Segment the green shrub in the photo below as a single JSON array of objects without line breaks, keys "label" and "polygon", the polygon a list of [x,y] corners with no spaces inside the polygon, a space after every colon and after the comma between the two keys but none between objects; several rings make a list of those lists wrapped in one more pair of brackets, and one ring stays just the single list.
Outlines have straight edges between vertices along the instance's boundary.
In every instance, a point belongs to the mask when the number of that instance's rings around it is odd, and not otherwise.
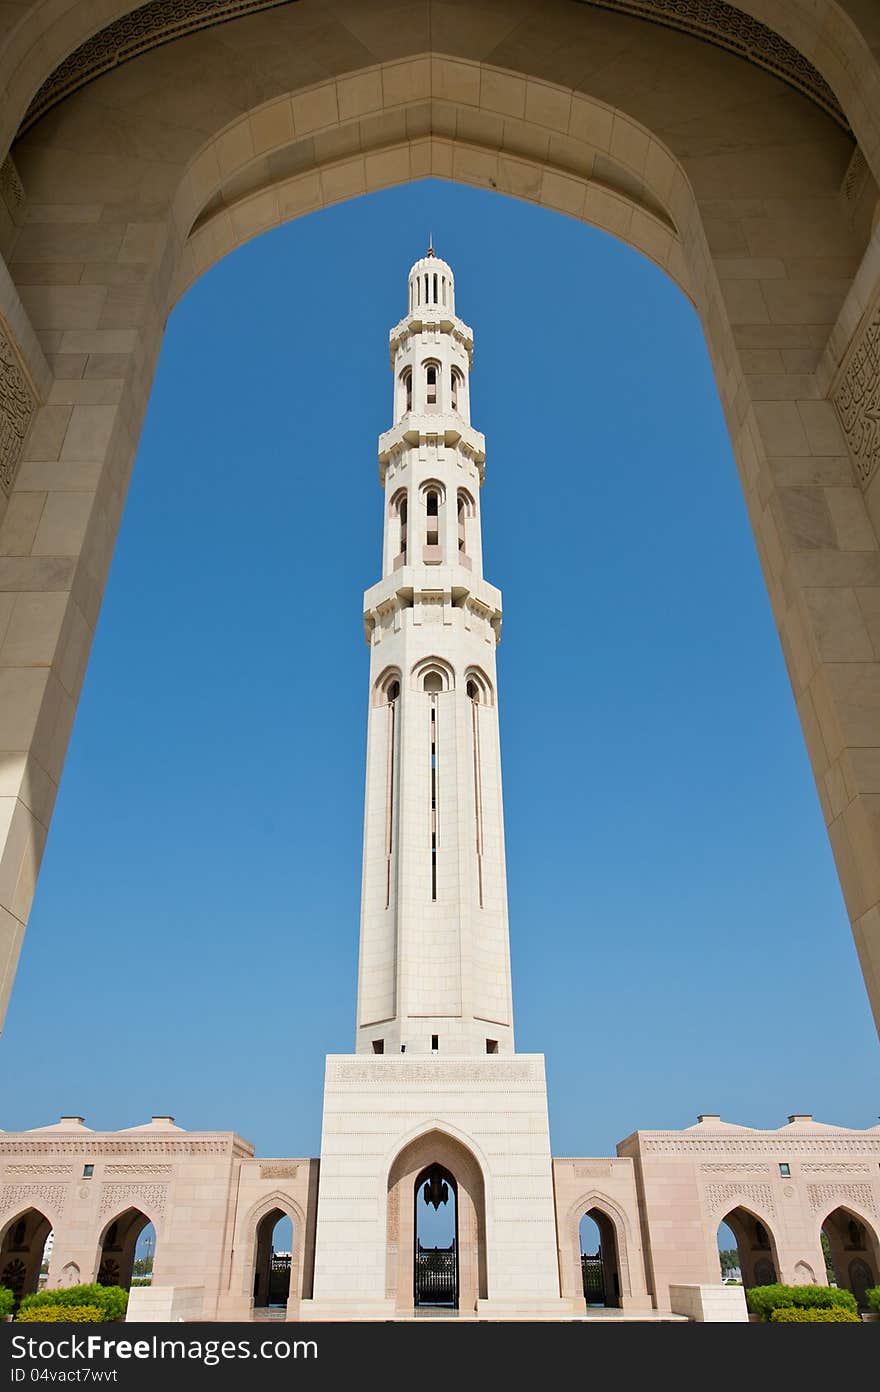
[{"label": "green shrub", "polygon": [[880,1286],[870,1288],[866,1291],[866,1295],[869,1307],[872,1312],[880,1314]]},{"label": "green shrub", "polygon": [[116,1321],[124,1319],[128,1300],[127,1292],[117,1286],[103,1286],[95,1283],[45,1290],[25,1297],[21,1303],[22,1311],[51,1308],[59,1306],[69,1307],[90,1306],[98,1308],[102,1313],[102,1318],[107,1321]]},{"label": "green shrub", "polygon": [[106,1317],[101,1309],[93,1305],[45,1305],[20,1310],[16,1318],[16,1322],[40,1323],[51,1322],[68,1322],[72,1323],[103,1322]]},{"label": "green shrub", "polygon": [[857,1316],[857,1306],[855,1298],[850,1291],[819,1285],[789,1286],[775,1284],[750,1288],[746,1293],[747,1304],[752,1313],[758,1314],[763,1321],[770,1321],[774,1310],[779,1308],[818,1309],[842,1308]]},{"label": "green shrub", "polygon": [[0,1319],[4,1319],[11,1314],[15,1303],[15,1292],[6,1287],[0,1286]]},{"label": "green shrub", "polygon": [[858,1314],[841,1306],[815,1308],[778,1307],[773,1309],[770,1317],[772,1322],[861,1322]]}]

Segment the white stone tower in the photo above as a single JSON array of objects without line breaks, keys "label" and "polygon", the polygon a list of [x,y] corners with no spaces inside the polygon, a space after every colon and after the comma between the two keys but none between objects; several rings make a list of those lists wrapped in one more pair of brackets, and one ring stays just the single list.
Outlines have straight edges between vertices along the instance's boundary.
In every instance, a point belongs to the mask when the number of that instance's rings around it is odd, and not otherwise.
[{"label": "white stone tower", "polygon": [[495,656],[501,621],[501,595],[482,576],[479,497],[485,460],[484,437],[469,424],[473,333],[456,314],[453,272],[432,250],[409,273],[407,313],[391,332],[394,424],[379,440],[380,480],[384,490],[383,575],[365,595],[364,614],[371,661],[356,1054],[327,1058],[315,1247],[314,1295],[302,1308],[304,1318],[382,1317],[411,1311],[421,1294],[416,1209],[427,1175],[455,1196],[456,1291],[459,1309],[488,1317],[560,1311],[560,1286],[543,1055],[514,1055]]},{"label": "white stone tower", "polygon": [[513,1037],[495,656],[501,623],[501,593],[483,579],[479,497],[484,474],[485,440],[470,424],[469,376],[473,353],[473,332],[456,314],[452,268],[430,252],[409,271],[408,313],[391,331],[390,348],[394,387],[393,425],[379,440],[380,478],[385,494],[382,580],[365,593],[364,618],[371,659],[357,1033],[357,1052],[459,1055],[513,1052]]}]

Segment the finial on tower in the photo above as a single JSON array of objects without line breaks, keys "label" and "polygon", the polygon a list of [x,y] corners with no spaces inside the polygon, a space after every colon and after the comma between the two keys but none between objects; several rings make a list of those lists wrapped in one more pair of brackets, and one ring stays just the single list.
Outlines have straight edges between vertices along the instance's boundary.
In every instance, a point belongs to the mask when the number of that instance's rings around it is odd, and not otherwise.
[{"label": "finial on tower", "polygon": [[427,253],[427,257],[434,257],[435,254],[433,244],[433,240],[432,233],[429,232],[429,241]]}]

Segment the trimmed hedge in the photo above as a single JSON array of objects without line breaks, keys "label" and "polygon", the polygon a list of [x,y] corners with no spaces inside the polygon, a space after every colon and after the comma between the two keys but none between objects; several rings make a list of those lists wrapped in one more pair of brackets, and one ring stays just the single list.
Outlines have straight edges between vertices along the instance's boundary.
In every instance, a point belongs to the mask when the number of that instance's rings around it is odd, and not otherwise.
[{"label": "trimmed hedge", "polygon": [[771,1322],[850,1322],[861,1323],[859,1315],[841,1306],[823,1308],[810,1308],[778,1307],[773,1310],[771,1316]]},{"label": "trimmed hedge", "polygon": [[11,1314],[15,1304],[15,1295],[14,1291],[6,1287],[0,1286],[0,1319],[4,1319]]},{"label": "trimmed hedge", "polygon": [[92,1306],[101,1310],[103,1320],[114,1321],[124,1320],[129,1294],[118,1286],[104,1286],[94,1283],[67,1287],[44,1290],[27,1296],[21,1301],[21,1311],[42,1310],[59,1306],[68,1307]]},{"label": "trimmed hedge", "polygon": [[73,1323],[104,1322],[106,1317],[101,1309],[93,1305],[46,1305],[19,1311],[15,1322],[41,1323],[50,1322],[68,1322]]},{"label": "trimmed hedge", "polygon": [[747,1304],[751,1312],[759,1315],[762,1321],[770,1321],[774,1310],[782,1308],[789,1309],[821,1309],[842,1308],[857,1316],[858,1312],[855,1297],[850,1291],[821,1285],[789,1286],[776,1284],[751,1288],[746,1293]]},{"label": "trimmed hedge", "polygon": [[880,1314],[880,1286],[869,1288],[866,1292],[869,1307],[872,1312]]}]

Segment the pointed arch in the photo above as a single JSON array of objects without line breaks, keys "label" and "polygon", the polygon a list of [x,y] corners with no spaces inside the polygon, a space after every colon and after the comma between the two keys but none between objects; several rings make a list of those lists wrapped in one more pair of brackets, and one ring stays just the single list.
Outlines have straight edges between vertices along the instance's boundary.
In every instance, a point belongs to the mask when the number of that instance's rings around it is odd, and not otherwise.
[{"label": "pointed arch", "polygon": [[416,1180],[428,1167],[439,1166],[453,1178],[456,1188],[459,1309],[474,1310],[478,1299],[486,1297],[488,1289],[486,1215],[487,1209],[486,1185],[487,1166],[469,1137],[438,1121],[432,1121],[417,1128],[411,1138],[397,1142],[387,1167],[385,1190],[386,1212],[386,1296],[395,1300],[399,1310],[413,1308],[415,1231],[414,1198]]},{"label": "pointed arch", "polygon": [[[609,1194],[597,1186],[589,1186],[569,1205],[564,1224],[566,1234],[564,1258],[561,1272],[564,1296],[578,1300],[583,1298],[580,1234],[580,1222],[586,1216],[599,1215],[609,1227],[613,1240],[613,1253],[605,1251],[609,1289],[615,1293],[612,1303],[624,1305],[636,1294],[632,1277],[633,1265],[633,1236],[631,1222],[624,1208]],[[608,1246],[606,1236],[603,1240],[603,1250]]]},{"label": "pointed arch", "polygon": [[[445,692],[455,689],[455,673],[451,664],[441,657],[434,655],[423,659],[415,664],[411,671],[411,686],[417,690],[432,690]],[[439,683],[433,681],[431,687],[425,685],[428,678],[435,678]]]}]

